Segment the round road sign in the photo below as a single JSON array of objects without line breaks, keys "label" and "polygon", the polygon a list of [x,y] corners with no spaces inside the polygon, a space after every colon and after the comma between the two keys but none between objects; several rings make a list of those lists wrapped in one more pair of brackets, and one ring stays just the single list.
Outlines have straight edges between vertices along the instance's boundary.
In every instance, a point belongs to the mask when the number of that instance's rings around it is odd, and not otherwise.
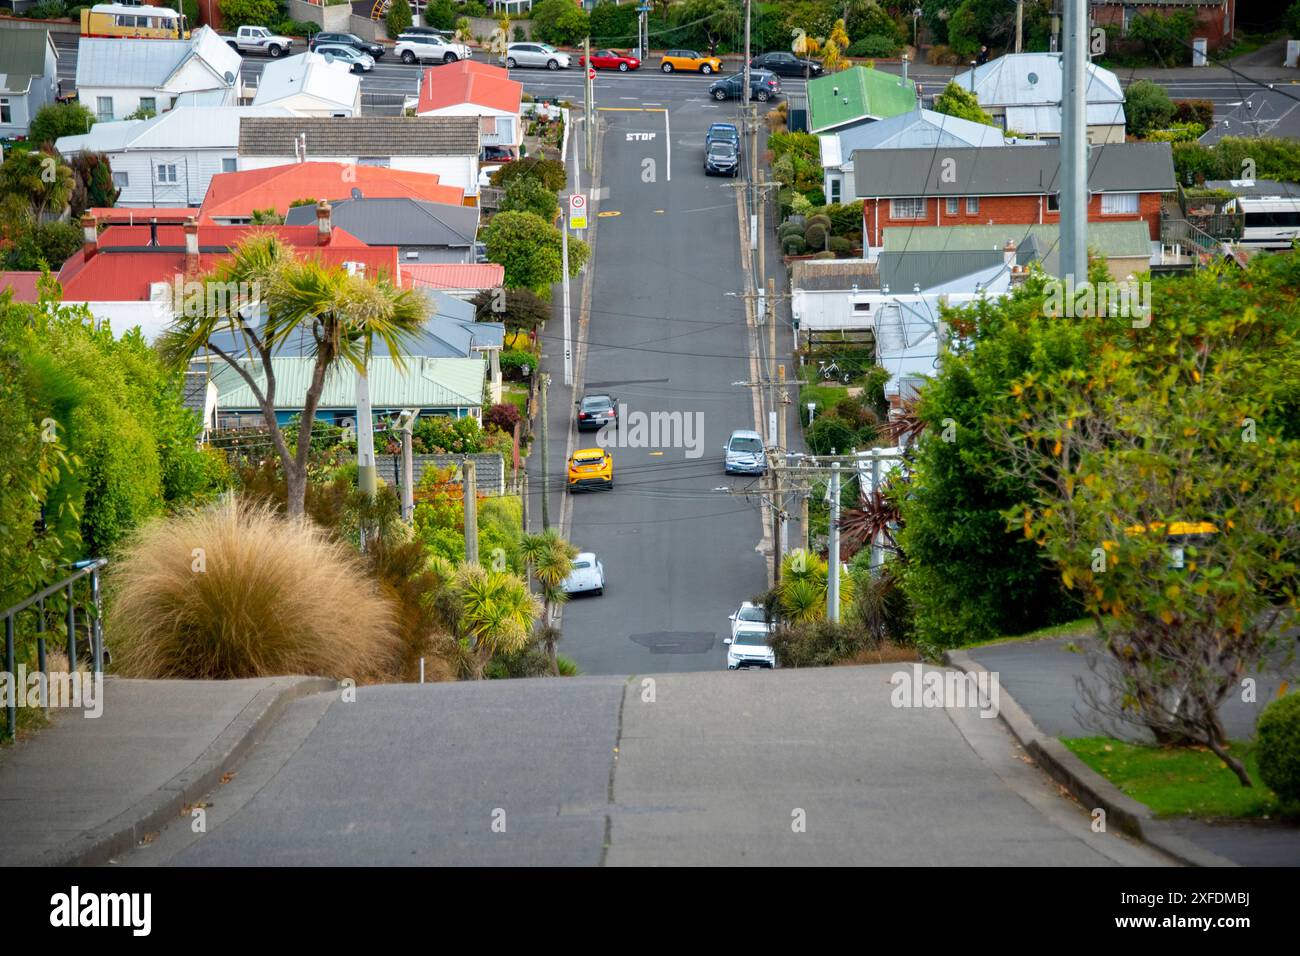
[{"label": "round road sign", "polygon": [[594,80],[596,76],[596,71],[593,67],[589,67],[587,73],[587,78],[590,80]]}]

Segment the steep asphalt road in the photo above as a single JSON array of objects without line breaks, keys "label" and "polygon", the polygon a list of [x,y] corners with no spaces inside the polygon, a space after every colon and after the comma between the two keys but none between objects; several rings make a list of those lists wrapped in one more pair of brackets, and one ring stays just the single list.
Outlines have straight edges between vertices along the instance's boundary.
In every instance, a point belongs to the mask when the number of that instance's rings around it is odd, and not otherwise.
[{"label": "steep asphalt road", "polygon": [[1091,832],[1089,816],[1029,764],[997,719],[982,719],[972,710],[903,709],[890,706],[892,665],[792,671],[694,674],[362,687],[351,704],[334,693],[296,700],[228,782],[206,797],[204,833],[188,815],[115,862],[121,865],[783,865],[1160,865],[1163,859],[1115,834]]}]

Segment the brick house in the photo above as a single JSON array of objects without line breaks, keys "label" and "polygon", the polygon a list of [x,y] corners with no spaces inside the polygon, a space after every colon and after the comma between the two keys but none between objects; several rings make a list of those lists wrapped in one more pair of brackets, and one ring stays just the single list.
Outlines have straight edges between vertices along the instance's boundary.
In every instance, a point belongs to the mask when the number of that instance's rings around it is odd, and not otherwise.
[{"label": "brick house", "polygon": [[[864,243],[870,257],[882,247],[885,228],[904,226],[1010,225],[1059,224],[1060,148],[1054,145],[1029,149],[1018,147],[876,150],[855,151],[856,196],[864,202]],[[1151,240],[1160,239],[1161,195],[1176,188],[1171,148],[1169,143],[1119,143],[1091,148],[1088,161],[1089,222],[1146,222]]]},{"label": "brick house", "polygon": [[1094,26],[1120,26],[1121,36],[1126,36],[1129,24],[1134,16],[1156,14],[1167,16],[1180,10],[1190,10],[1194,14],[1196,21],[1192,34],[1194,38],[1205,38],[1209,49],[1214,50],[1232,41],[1236,25],[1236,0],[1091,0],[1090,13]]}]

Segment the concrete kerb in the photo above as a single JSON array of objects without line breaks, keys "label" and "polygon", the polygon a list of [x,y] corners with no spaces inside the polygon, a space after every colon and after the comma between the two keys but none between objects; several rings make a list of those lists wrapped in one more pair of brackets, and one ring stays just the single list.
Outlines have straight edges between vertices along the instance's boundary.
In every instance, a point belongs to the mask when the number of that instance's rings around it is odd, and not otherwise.
[{"label": "concrete kerb", "polygon": [[178,817],[186,806],[194,803],[217,786],[224,775],[237,767],[247,753],[265,734],[290,702],[307,695],[335,690],[339,686],[337,681],[323,678],[294,677],[277,679],[277,683],[263,689],[246,705],[239,715],[194,762],[160,789],[106,823],[83,834],[73,841],[45,854],[37,863],[46,866],[98,866],[136,846],[147,834],[155,832]]},{"label": "concrete kerb", "polygon": [[[999,701],[999,717],[1025,749],[1048,775],[1063,786],[1087,808],[1104,808],[1108,822],[1185,865],[1231,867],[1237,864],[1170,831],[1166,824],[1156,819],[1148,807],[1121,792],[1116,786],[1088,766],[1058,740],[1043,733],[1003,686]],[[963,651],[951,650],[944,653],[944,663],[966,673],[986,673],[987,669]]]}]

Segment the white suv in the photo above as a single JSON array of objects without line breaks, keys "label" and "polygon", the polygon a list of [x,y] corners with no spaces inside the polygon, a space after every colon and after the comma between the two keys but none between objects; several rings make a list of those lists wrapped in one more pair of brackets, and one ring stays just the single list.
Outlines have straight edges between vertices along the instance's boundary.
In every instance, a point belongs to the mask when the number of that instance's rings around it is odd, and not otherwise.
[{"label": "white suv", "polygon": [[428,61],[451,63],[459,60],[472,58],[472,52],[467,45],[450,41],[436,35],[424,34],[401,34],[395,46],[395,54],[406,64]]},{"label": "white suv", "polygon": [[734,637],[725,639],[724,644],[728,645],[727,658],[727,668],[731,670],[755,667],[771,669],[776,667],[775,651],[768,644],[769,635],[766,626],[757,626],[746,624],[736,630]]}]

